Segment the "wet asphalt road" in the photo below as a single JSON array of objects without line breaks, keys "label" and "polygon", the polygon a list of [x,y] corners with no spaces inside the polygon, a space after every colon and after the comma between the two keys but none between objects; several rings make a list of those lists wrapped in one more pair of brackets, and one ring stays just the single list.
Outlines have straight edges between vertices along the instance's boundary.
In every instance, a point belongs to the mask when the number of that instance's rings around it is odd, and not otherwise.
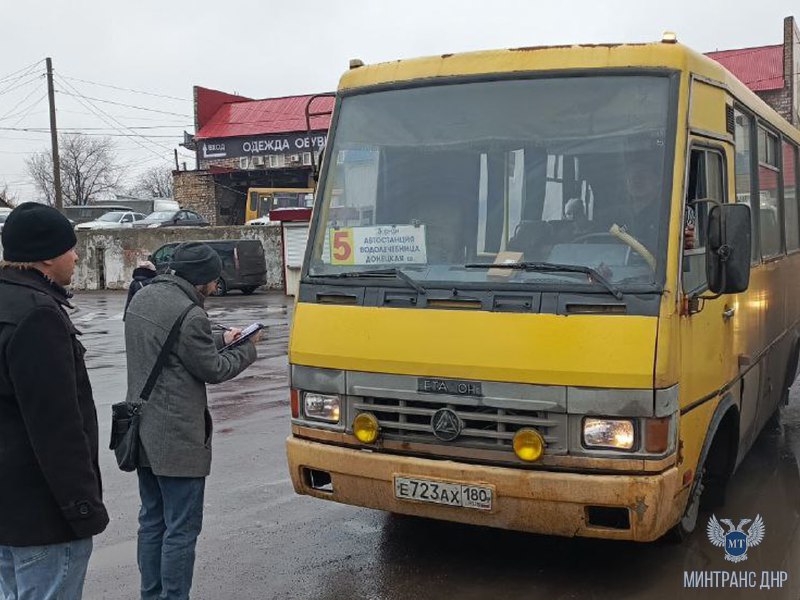
[{"label": "wet asphalt road", "polygon": [[[800,595],[800,392],[796,389],[778,427],[764,432],[732,481],[726,504],[716,515],[735,520],[763,515],[767,535],[759,547],[750,550],[747,562],[735,567],[725,561],[722,549],[711,546],[701,526],[684,545],[627,543],[537,536],[391,515],[294,495],[284,457],[284,441],[289,429],[286,350],[292,301],[282,295],[259,293],[246,298],[235,292],[225,298],[211,299],[207,307],[213,320],[226,325],[244,325],[258,319],[268,325],[268,338],[259,345],[259,361],[234,381],[211,387],[210,401],[215,423],[213,467],[207,483],[204,529],[199,542],[192,597],[200,600],[289,598],[330,600],[369,599],[456,599],[511,598],[590,599],[775,598],[797,600]],[[112,520],[107,531],[96,539],[83,598],[137,599],[138,595],[135,543],[138,496],[135,476],[117,471],[111,451],[101,449],[106,503]],[[121,292],[78,293],[73,319],[82,331],[100,420],[101,448],[108,443],[110,405],[125,396],[125,368]],[[788,571],[789,579],[782,589],[684,589],[683,571],[739,570],[762,571]]]}]

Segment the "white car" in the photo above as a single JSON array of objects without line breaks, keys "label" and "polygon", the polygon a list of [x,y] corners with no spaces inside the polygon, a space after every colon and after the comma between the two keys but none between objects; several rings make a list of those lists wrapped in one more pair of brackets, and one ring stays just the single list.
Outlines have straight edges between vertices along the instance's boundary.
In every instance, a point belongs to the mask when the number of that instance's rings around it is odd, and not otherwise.
[{"label": "white car", "polygon": [[271,223],[269,216],[262,216],[264,217],[257,218],[246,222],[246,225],[254,225],[252,226],[261,225],[265,225]]},{"label": "white car", "polygon": [[128,228],[132,227],[133,223],[143,220],[145,216],[144,214],[128,211],[113,211],[104,214],[96,220],[80,224],[75,227],[76,230],[94,230],[109,229]]}]

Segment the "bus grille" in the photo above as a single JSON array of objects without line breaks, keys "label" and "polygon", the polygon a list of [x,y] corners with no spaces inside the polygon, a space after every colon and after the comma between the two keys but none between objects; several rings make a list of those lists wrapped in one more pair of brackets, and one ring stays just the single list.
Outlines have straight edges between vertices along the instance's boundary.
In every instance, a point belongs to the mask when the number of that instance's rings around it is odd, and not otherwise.
[{"label": "bus grille", "polygon": [[[368,397],[353,399],[352,408],[356,411],[370,411],[377,417],[384,437],[388,439],[411,442],[496,450],[512,450],[512,441],[515,433],[522,428],[536,429],[545,440],[547,454],[566,454],[566,414],[519,409],[514,410],[482,406],[453,405],[428,399],[422,400],[408,400]],[[451,442],[445,442],[434,436],[431,421],[434,413],[443,408],[450,408],[460,419],[464,427],[459,436]]]}]

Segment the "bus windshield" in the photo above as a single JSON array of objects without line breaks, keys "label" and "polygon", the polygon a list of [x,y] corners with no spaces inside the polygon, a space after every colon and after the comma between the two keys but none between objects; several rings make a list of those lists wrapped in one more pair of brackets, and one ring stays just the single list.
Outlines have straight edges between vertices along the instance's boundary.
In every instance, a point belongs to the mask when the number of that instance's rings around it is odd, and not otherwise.
[{"label": "bus windshield", "polygon": [[589,267],[616,284],[656,284],[663,282],[672,155],[671,78],[658,75],[601,75],[472,82],[379,91],[342,98],[316,223],[308,275],[314,277],[337,276],[372,269],[402,268],[403,273],[421,282],[474,284],[493,288],[511,283],[527,284],[589,281],[584,271],[562,271],[557,268],[489,268],[494,265],[539,264]]}]

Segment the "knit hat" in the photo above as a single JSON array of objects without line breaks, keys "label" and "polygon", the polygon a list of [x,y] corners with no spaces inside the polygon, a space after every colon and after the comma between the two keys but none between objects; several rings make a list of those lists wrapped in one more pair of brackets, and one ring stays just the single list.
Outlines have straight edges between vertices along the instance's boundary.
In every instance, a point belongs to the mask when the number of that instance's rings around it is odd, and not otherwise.
[{"label": "knit hat", "polygon": [[174,271],[176,275],[186,280],[193,285],[202,285],[210,283],[218,279],[222,270],[222,262],[218,254],[207,244],[200,242],[188,242],[178,245],[173,254],[170,266]]},{"label": "knit hat", "polygon": [[77,241],[71,222],[55,208],[34,202],[26,202],[16,207],[7,217],[1,233],[4,260],[11,262],[26,263],[43,261],[56,258],[66,253],[76,245]]}]

